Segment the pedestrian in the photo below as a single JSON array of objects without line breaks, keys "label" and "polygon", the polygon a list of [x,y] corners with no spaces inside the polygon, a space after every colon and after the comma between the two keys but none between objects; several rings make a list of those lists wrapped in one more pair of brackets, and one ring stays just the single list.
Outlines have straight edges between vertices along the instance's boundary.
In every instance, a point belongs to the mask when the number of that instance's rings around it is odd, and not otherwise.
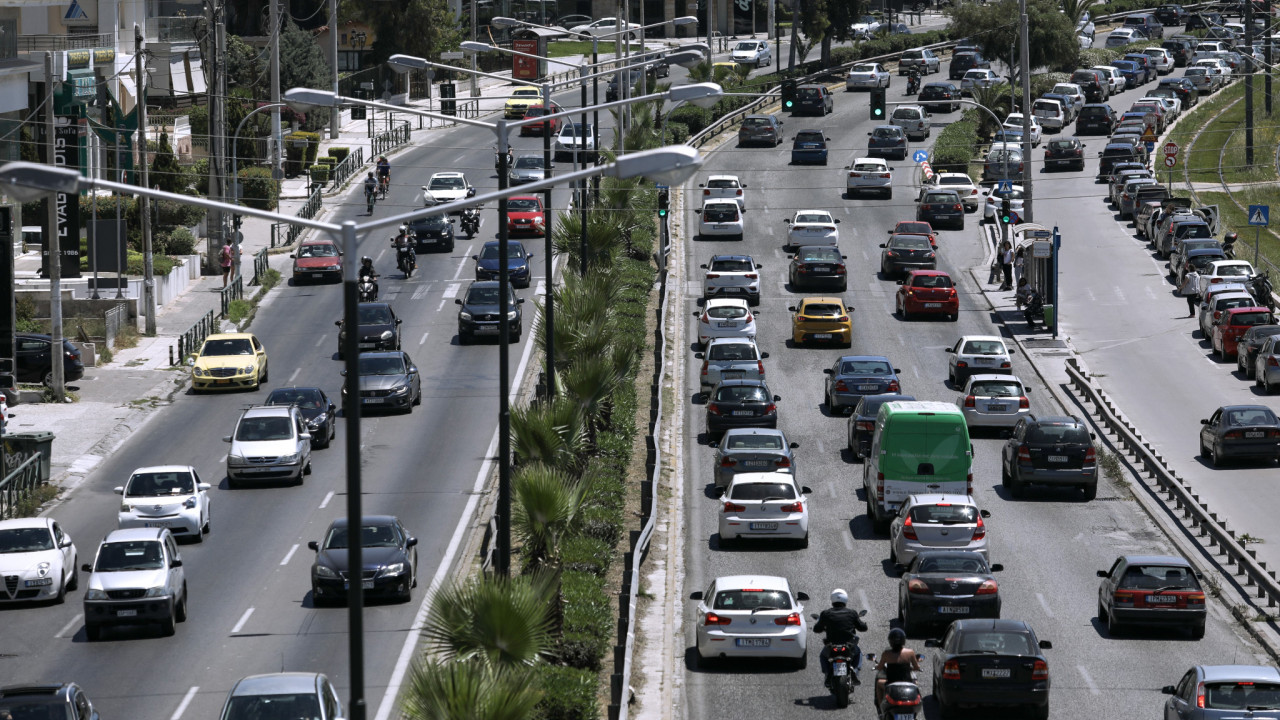
[{"label": "pedestrian", "polygon": [[234,255],[231,240],[224,240],[224,244],[220,252],[220,263],[222,272],[223,284],[223,288],[227,287],[234,262]]},{"label": "pedestrian", "polygon": [[1200,276],[1193,265],[1185,276],[1182,284],[1179,290],[1180,294],[1183,295],[1187,302],[1189,312],[1187,318],[1194,317],[1200,300],[1199,292]]},{"label": "pedestrian", "polygon": [[1014,272],[1015,282],[1025,278],[1024,269],[1025,264],[1024,259],[1024,252],[1025,248],[1019,247],[1014,255]]},{"label": "pedestrian", "polygon": [[1000,261],[1003,278],[1003,283],[998,290],[1008,291],[1013,289],[1013,253],[1011,244],[1007,241],[1004,241],[1001,247],[1000,256]]}]

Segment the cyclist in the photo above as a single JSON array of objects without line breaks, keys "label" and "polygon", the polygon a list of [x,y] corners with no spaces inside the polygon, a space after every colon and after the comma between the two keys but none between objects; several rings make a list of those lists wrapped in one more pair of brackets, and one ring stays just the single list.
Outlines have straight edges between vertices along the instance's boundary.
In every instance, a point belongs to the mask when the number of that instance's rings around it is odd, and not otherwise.
[{"label": "cyclist", "polygon": [[372,171],[369,171],[364,182],[364,192],[369,213],[371,214],[375,200],[377,189],[377,182]]},{"label": "cyclist", "polygon": [[380,188],[384,196],[385,196],[389,186],[391,166],[389,162],[385,156],[380,156],[377,161],[376,166],[377,176]]}]

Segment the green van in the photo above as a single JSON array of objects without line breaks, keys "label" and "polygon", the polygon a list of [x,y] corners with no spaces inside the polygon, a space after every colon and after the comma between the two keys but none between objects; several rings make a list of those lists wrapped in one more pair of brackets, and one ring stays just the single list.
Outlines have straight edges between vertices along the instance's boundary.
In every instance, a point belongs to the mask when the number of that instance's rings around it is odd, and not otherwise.
[{"label": "green van", "polygon": [[972,470],[973,450],[964,416],[956,405],[934,401],[895,401],[884,403],[879,410],[868,456],[864,463],[863,480],[866,495],[867,513],[877,532],[887,532],[889,523],[908,496],[923,493],[972,495]]}]

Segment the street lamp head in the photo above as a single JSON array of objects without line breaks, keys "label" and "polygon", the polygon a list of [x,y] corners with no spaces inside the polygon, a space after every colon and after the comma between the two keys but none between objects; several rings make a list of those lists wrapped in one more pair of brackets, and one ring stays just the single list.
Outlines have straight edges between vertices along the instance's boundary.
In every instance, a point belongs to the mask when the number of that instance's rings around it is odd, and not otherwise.
[{"label": "street lamp head", "polygon": [[289,107],[298,112],[306,112],[320,108],[331,108],[338,104],[337,95],[331,91],[308,88],[291,88],[283,93],[282,98]]},{"label": "street lamp head", "polygon": [[401,54],[397,54],[391,56],[387,61],[392,68],[400,72],[422,69],[427,67],[427,62],[424,58]]},{"label": "street lamp head", "polygon": [[618,157],[611,171],[605,172],[619,178],[628,178],[643,176],[657,183],[672,186],[682,184],[696,173],[702,164],[702,159],[696,149],[685,145],[673,145],[624,155]]},{"label": "street lamp head", "polygon": [[687,102],[706,109],[714,107],[723,94],[723,90],[719,84],[713,83],[698,83],[688,85],[674,86],[667,91],[668,100],[673,103]]},{"label": "street lamp head", "polygon": [[465,41],[460,44],[460,50],[467,52],[478,53],[488,52],[498,49],[491,45],[486,43],[471,41]]},{"label": "street lamp head", "polygon": [[695,51],[700,53],[705,56],[706,53],[710,51],[710,47],[706,43],[698,42],[683,45],[676,49],[678,51]]},{"label": "street lamp head", "polygon": [[679,65],[687,68],[699,64],[704,61],[705,57],[702,51],[690,50],[681,50],[670,54],[666,56],[666,61],[672,65]]},{"label": "street lamp head", "polygon": [[82,175],[74,168],[59,167],[38,163],[14,161],[0,166],[0,190],[22,203],[44,198],[57,193],[69,194],[78,193]]},{"label": "street lamp head", "polygon": [[512,18],[500,16],[491,18],[490,23],[491,25],[497,27],[514,27],[524,25],[525,23],[519,20]]},{"label": "street lamp head", "polygon": [[680,26],[692,24],[696,24],[698,21],[697,17],[693,16],[683,16],[672,19],[672,24],[676,26]]}]

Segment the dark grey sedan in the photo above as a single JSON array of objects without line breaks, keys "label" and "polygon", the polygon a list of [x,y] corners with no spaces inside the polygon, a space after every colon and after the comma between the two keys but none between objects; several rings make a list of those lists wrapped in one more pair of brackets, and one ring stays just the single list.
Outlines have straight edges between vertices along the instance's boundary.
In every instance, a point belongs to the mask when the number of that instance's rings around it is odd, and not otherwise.
[{"label": "dark grey sedan", "polygon": [[[882,274],[886,279],[905,275],[909,270],[920,269],[934,270],[937,266],[936,254],[928,236],[913,234],[894,234],[888,243],[879,244],[882,249],[880,267]],[[955,203],[960,207],[958,196]],[[950,194],[955,197],[954,190]]]},{"label": "dark grey sedan", "polygon": [[721,439],[710,443],[715,450],[713,457],[713,469],[715,486],[720,489],[726,488],[736,473],[780,472],[794,475],[796,471],[796,460],[793,450],[799,447],[799,442],[789,442],[781,430],[765,428],[734,428],[726,431]]},{"label": "dark grey sedan", "polygon": [[893,401],[913,401],[917,399],[913,396],[889,393],[869,395],[860,398],[849,417],[847,431],[847,447],[857,458],[864,458],[868,455],[879,409],[883,403]]},{"label": "dark grey sedan", "polygon": [[868,134],[867,157],[894,158],[901,160],[905,159],[908,153],[908,138],[904,129],[896,125],[882,125],[874,127]]},{"label": "dark grey sedan", "polygon": [[1261,347],[1269,337],[1280,334],[1280,325],[1268,325],[1251,326],[1237,342],[1237,358],[1238,370],[1249,379],[1254,379],[1255,375],[1254,362]]},{"label": "dark grey sedan", "polygon": [[276,388],[266,398],[264,405],[296,405],[307,424],[308,430],[312,437],[311,444],[313,448],[328,448],[336,434],[336,406],[322,389],[315,387],[291,387]]},{"label": "dark grey sedan", "polygon": [[[357,313],[357,328],[359,348],[361,352],[381,350],[398,350],[401,346],[401,338],[399,326],[403,321],[397,317],[389,302],[371,302],[359,303]],[[343,320],[337,320],[334,324],[339,328],[338,339],[338,359],[344,359],[344,345],[346,341],[346,328]]]},{"label": "dark grey sedan", "polygon": [[1269,407],[1262,405],[1232,405],[1218,408],[1209,418],[1202,419],[1199,442],[1199,453],[1201,457],[1208,459],[1214,467],[1220,467],[1226,459],[1251,459],[1272,462],[1280,459],[1280,420]]},{"label": "dark grey sedan", "polygon": [[[385,597],[407,602],[411,599],[412,589],[417,583],[418,557],[416,547],[418,539],[410,535],[395,516],[370,515],[361,517],[362,568],[362,589],[365,597]],[[307,546],[317,553],[311,572],[312,595],[313,603],[318,605],[330,602],[341,602],[347,598],[350,570],[348,561],[350,536],[347,518],[341,518],[330,524],[323,541],[310,541]]]},{"label": "dark grey sedan", "polygon": [[[458,332],[459,344],[467,344],[479,337],[491,337],[496,339],[499,334],[499,283],[495,281],[477,281],[472,283],[462,298],[455,299],[455,304],[461,306],[458,315]],[[514,289],[508,284],[508,342],[519,342],[522,334],[522,312],[520,306],[525,300],[517,297]]]},{"label": "dark grey sedan", "polygon": [[[411,414],[413,405],[420,405],[422,398],[420,373],[406,352],[399,351],[361,353],[358,360],[359,402],[362,413],[372,410],[397,409]],[[344,407],[347,403],[345,383],[343,389]],[[346,375],[345,369],[340,373]]]},{"label": "dark grey sedan", "polygon": [[863,396],[899,392],[901,387],[898,375],[901,371],[893,366],[885,356],[859,355],[846,355],[837,359],[832,367],[824,369],[825,378],[825,396],[828,410],[833,413],[842,413],[856,405]]},{"label": "dark grey sedan", "polygon": [[710,392],[706,406],[706,428],[709,435],[718,435],[732,427],[753,427],[776,428],[778,420],[777,403],[782,398],[772,394],[767,385],[761,380],[742,379],[723,381]]},{"label": "dark grey sedan", "polygon": [[1003,566],[998,564],[989,565],[981,553],[966,551],[944,550],[931,550],[918,553],[907,567],[902,568],[898,593],[898,615],[904,631],[910,636],[927,627],[950,624],[953,620],[964,618],[1000,618],[1001,602],[997,583],[992,574],[1003,570]]}]

